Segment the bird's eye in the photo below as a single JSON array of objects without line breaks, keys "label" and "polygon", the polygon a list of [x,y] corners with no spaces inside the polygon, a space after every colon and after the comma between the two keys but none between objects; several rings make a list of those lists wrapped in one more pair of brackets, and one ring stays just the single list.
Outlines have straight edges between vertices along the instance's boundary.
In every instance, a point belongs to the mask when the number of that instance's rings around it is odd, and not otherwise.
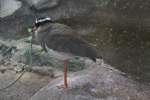
[{"label": "bird's eye", "polygon": [[34,25],[35,27],[39,27],[40,24],[35,22]]}]

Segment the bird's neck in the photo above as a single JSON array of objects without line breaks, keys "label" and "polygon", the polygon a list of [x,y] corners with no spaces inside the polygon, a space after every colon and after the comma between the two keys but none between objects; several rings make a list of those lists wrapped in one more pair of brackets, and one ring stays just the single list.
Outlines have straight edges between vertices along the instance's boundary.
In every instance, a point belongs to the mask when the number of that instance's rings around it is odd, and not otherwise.
[{"label": "bird's neck", "polygon": [[49,31],[50,30],[52,25],[50,24],[52,23],[46,23],[43,25],[38,27],[38,28],[35,32],[35,37],[36,41],[40,43],[41,42],[42,42],[45,37],[46,35],[47,37],[46,33],[47,35]]},{"label": "bird's neck", "polygon": [[45,31],[50,29],[52,25],[50,24],[52,23],[45,23],[44,25],[40,26],[38,31],[41,32],[45,32]]}]

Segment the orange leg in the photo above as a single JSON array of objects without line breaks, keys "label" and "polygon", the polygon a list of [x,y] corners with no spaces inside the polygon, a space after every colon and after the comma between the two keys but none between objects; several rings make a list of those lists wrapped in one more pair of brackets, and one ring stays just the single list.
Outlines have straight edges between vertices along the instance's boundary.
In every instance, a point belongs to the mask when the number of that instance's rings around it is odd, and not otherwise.
[{"label": "orange leg", "polygon": [[68,65],[68,60],[64,60],[64,84],[57,87],[60,89],[63,89],[68,88],[68,82],[67,77]]},{"label": "orange leg", "polygon": [[67,70],[68,64],[68,60],[65,60],[64,63],[64,84],[66,89],[68,86],[67,76],[67,72],[68,68]]}]

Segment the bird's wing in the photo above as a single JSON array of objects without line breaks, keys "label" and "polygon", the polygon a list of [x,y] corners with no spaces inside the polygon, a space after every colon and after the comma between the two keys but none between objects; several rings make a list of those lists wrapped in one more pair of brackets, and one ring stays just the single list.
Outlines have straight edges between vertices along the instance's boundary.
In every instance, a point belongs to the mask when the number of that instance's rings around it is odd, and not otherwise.
[{"label": "bird's wing", "polygon": [[68,35],[66,35],[62,34],[64,35],[60,34],[54,34],[52,35],[48,35],[45,39],[44,41],[48,48],[50,48],[57,51],[62,52],[69,53],[77,56],[88,57],[95,61],[95,60],[97,56],[96,50],[85,41],[81,39],[78,37],[71,35],[66,34]]}]

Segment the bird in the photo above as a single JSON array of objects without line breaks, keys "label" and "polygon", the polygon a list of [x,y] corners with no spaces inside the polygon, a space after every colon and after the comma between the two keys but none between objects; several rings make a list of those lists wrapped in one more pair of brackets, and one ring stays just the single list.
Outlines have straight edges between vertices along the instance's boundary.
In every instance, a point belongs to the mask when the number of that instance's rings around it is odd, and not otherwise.
[{"label": "bird", "polygon": [[63,82],[65,82],[61,85],[57,87],[60,88],[64,89],[68,88],[67,72],[68,66],[68,60],[74,57],[83,57],[88,58],[95,62],[97,58],[103,58],[100,56],[98,56],[96,49],[80,36],[79,35],[77,32],[68,26],[64,24],[60,23],[57,23],[53,21],[51,17],[43,17],[39,18],[36,18],[35,22],[34,23],[33,31],[34,35],[33,35],[35,39],[41,46],[45,52],[50,53],[56,58],[60,59],[64,61],[64,78]]}]

